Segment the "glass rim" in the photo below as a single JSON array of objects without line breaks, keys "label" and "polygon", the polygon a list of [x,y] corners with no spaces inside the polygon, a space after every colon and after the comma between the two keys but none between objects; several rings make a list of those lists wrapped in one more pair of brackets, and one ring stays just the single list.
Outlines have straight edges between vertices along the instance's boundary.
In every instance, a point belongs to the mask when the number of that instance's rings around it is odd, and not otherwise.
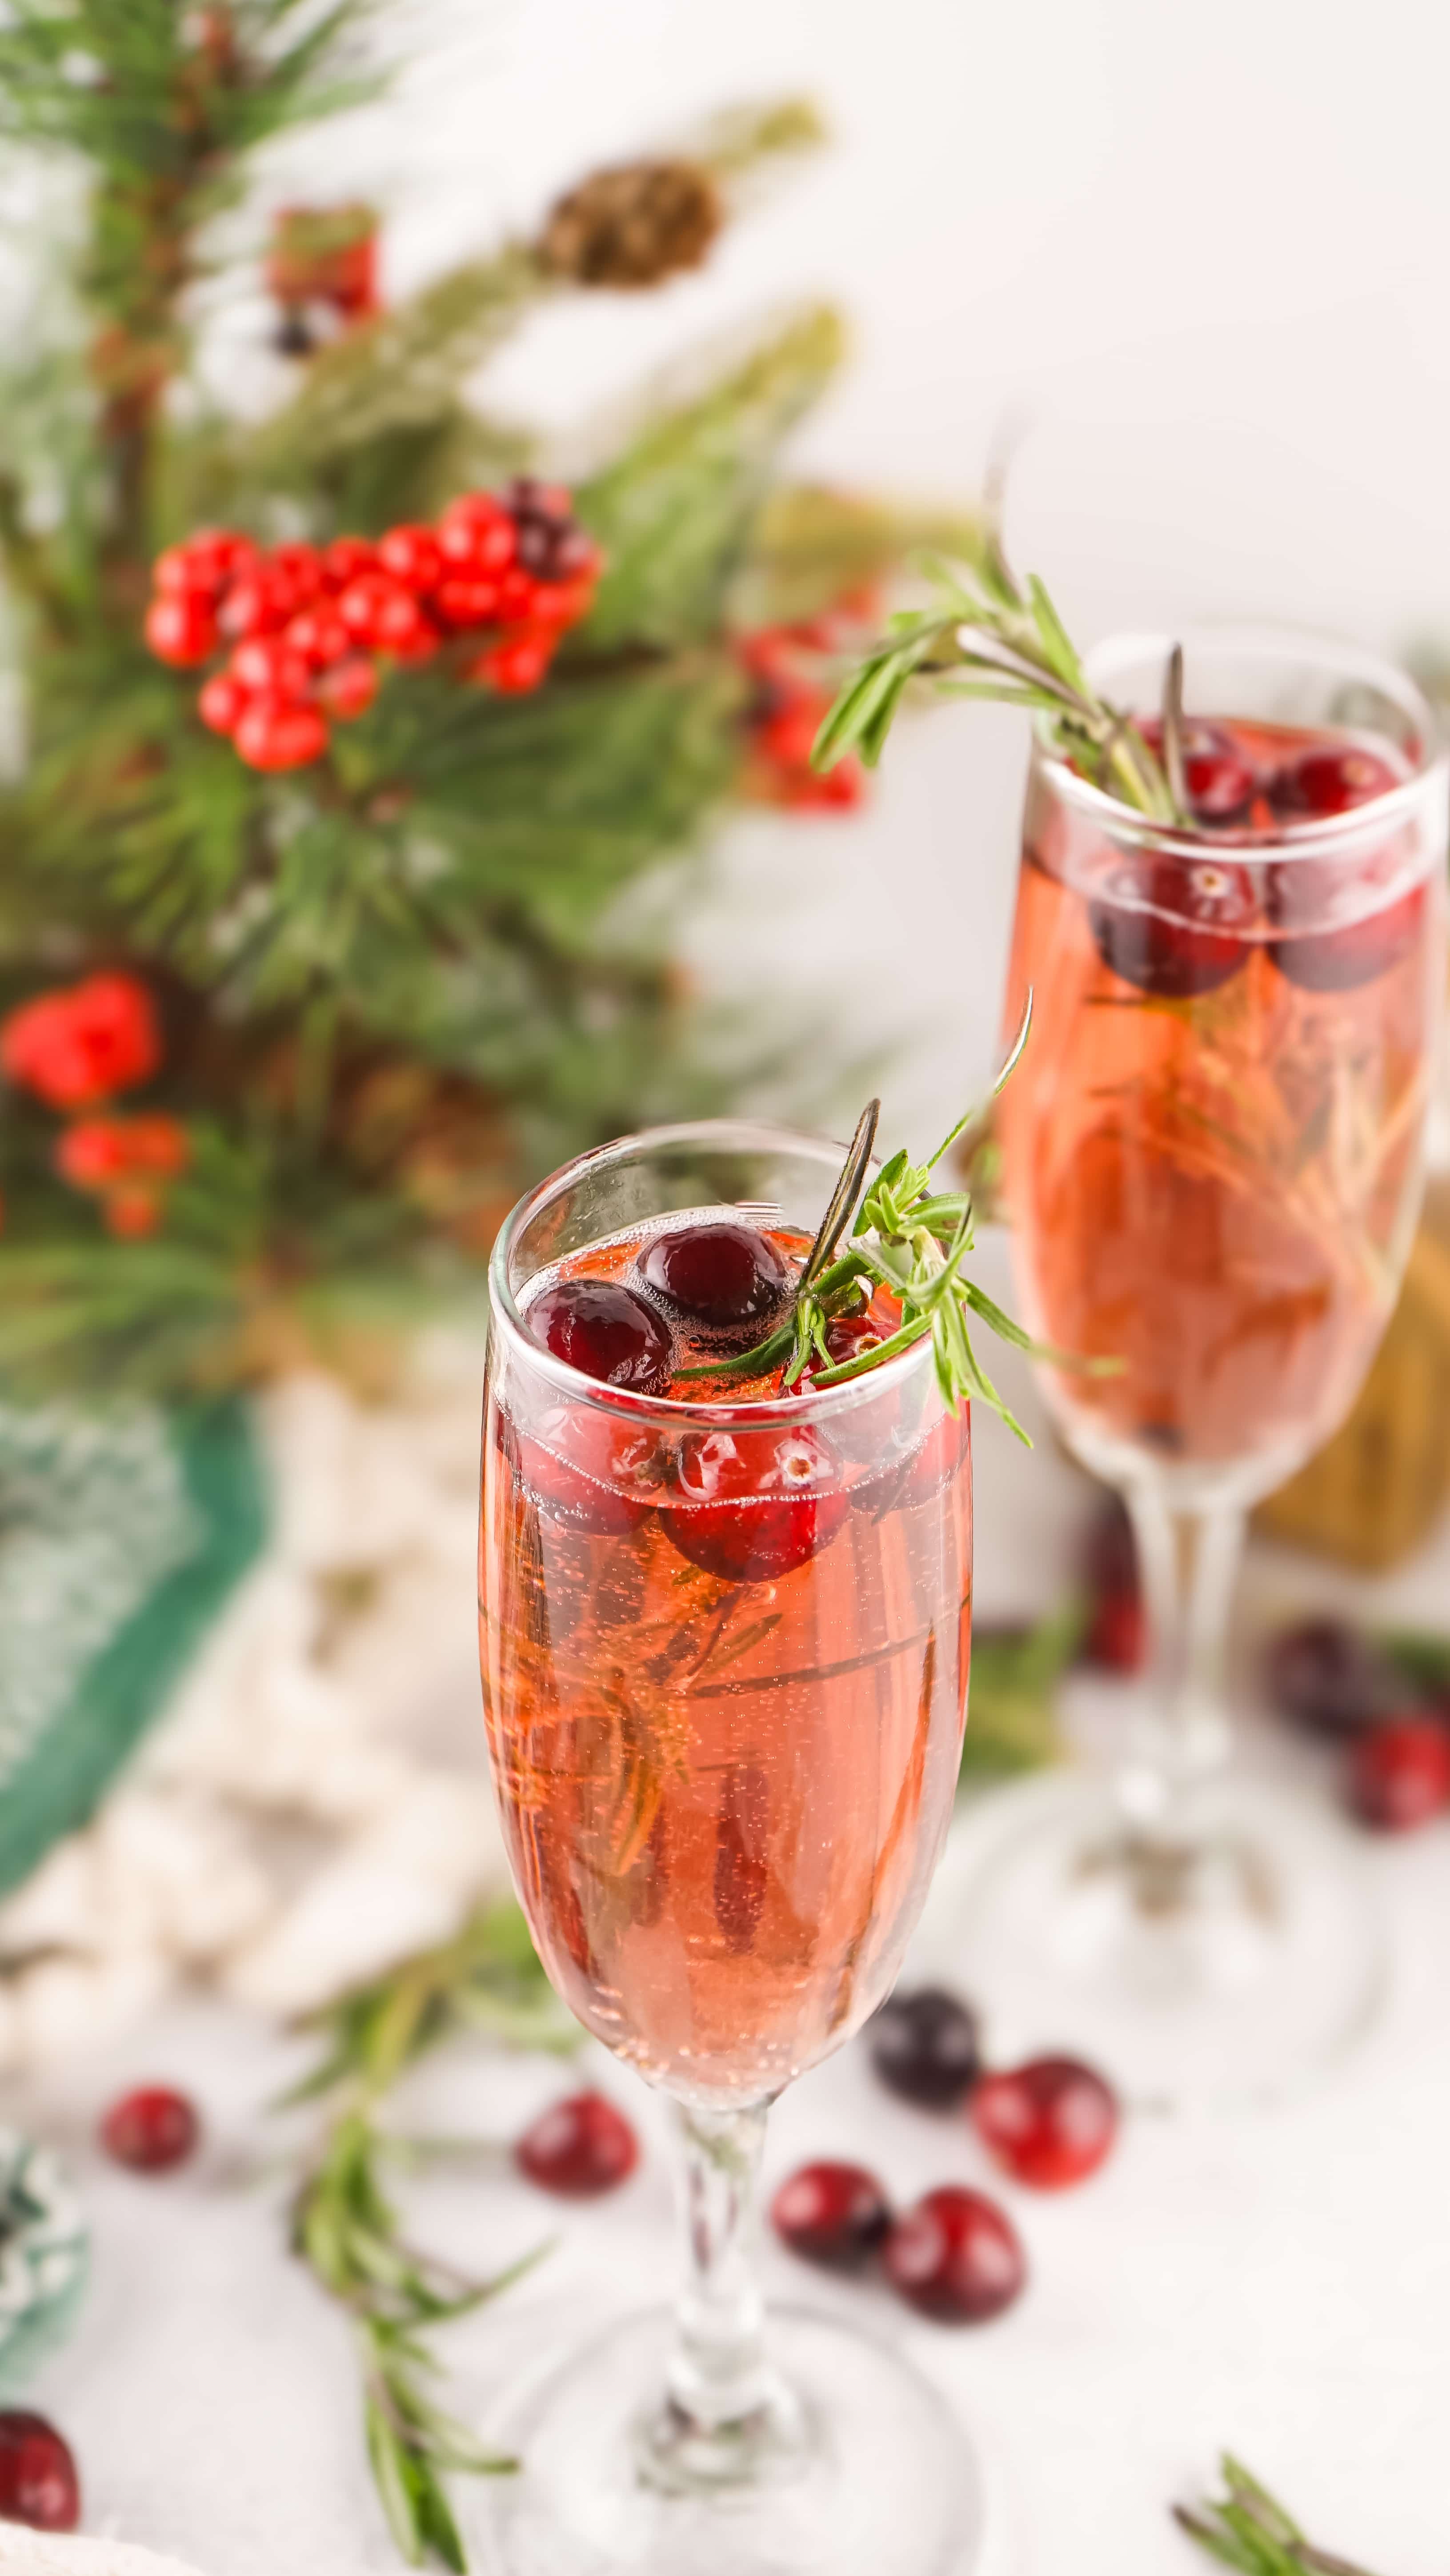
[{"label": "glass rim", "polygon": [[[718,1145],[727,1140],[741,1150],[794,1150],[843,1163],[849,1144],[765,1121],[721,1118],[678,1122],[647,1128],[585,1151],[541,1180],[521,1196],[498,1231],[489,1263],[490,1320],[520,1361],[554,1384],[573,1402],[585,1401],[616,1415],[667,1419],[693,1428],[718,1429],[746,1414],[752,1426],[780,1427],[843,1413],[889,1387],[894,1388],[932,1362],[932,1335],[854,1378],[810,1393],[735,1404],[644,1393],[588,1377],[530,1335],[508,1277],[509,1254],[523,1225],[580,1176],[646,1150],[673,1145]],[[866,1169],[873,1178],[883,1166],[874,1156]]]},{"label": "glass rim", "polygon": [[1286,823],[1272,834],[1241,838],[1160,823],[1116,799],[1080,775],[1050,744],[1046,714],[1034,719],[1034,762],[1059,796],[1115,838],[1189,860],[1231,851],[1239,861],[1340,855],[1362,835],[1412,818],[1429,787],[1450,777],[1450,755],[1438,717],[1416,682],[1401,666],[1339,636],[1314,629],[1238,620],[1203,620],[1175,632],[1123,631],[1104,638],[1083,656],[1083,667],[1092,680],[1106,686],[1128,663],[1166,661],[1175,642],[1190,656],[1195,647],[1313,668],[1372,688],[1399,708],[1413,726],[1418,754],[1410,775],[1394,786],[1337,816]]}]

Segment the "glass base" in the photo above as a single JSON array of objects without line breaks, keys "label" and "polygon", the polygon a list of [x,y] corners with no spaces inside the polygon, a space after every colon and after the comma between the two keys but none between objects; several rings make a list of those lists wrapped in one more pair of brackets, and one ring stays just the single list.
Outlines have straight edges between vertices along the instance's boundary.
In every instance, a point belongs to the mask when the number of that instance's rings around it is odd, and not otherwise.
[{"label": "glass base", "polygon": [[1387,1951],[1380,1910],[1350,1835],[1300,1799],[1230,1774],[1199,1787],[1152,1837],[1133,1833],[1107,1787],[1078,1777],[1032,1783],[988,1797],[958,1838],[931,1914],[930,1957],[983,2007],[996,2060],[1045,2049],[1070,2051],[1096,2062],[1136,2107],[1161,2111],[1265,2101],[1296,2091],[1344,2056],[1372,2021],[1384,1991]]},{"label": "glass base", "polygon": [[626,2320],[519,2392],[489,2432],[524,2459],[522,2474],[477,2489],[489,2515],[484,2563],[491,2576],[969,2576],[980,2564],[984,2519],[982,2483],[973,2449],[948,2405],[899,2354],[822,2315],[771,2310],[769,2341],[781,2388],[724,2464],[717,2436],[694,2462],[689,2438],[661,2396],[675,2328],[668,2312],[653,2312]]}]

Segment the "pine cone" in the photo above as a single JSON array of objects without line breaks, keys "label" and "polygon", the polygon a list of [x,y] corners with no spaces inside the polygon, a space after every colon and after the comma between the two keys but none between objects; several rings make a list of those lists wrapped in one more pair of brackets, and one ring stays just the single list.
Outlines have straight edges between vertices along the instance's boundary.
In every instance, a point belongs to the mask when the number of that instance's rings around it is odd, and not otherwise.
[{"label": "pine cone", "polygon": [[638,289],[653,286],[672,274],[701,265],[722,225],[724,212],[716,185],[708,170],[684,160],[646,160],[598,171],[554,204],[538,247],[546,267],[581,286]]}]

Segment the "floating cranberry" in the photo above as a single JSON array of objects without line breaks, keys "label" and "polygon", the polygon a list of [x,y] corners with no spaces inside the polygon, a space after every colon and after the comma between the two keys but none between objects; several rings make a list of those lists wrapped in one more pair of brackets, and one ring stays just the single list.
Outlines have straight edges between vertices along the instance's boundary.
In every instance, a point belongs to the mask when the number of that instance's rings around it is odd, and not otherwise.
[{"label": "floating cranberry", "polygon": [[[1344,991],[1371,982],[1409,955],[1423,934],[1427,888],[1416,883],[1392,899],[1335,924],[1332,913],[1356,894],[1352,879],[1346,887],[1346,872],[1330,860],[1288,859],[1270,869],[1266,901],[1271,920],[1290,934],[1272,941],[1269,952],[1281,972],[1294,984],[1310,991]],[[1373,892],[1372,878],[1361,889]]]},{"label": "floating cranberry", "polygon": [[1399,786],[1403,781],[1386,758],[1361,746],[1352,743],[1341,747],[1323,746],[1307,749],[1282,766],[1269,782],[1267,794],[1276,814],[1289,822],[1327,820],[1365,804]]},{"label": "floating cranberry", "polygon": [[892,2215],[880,2183],[867,2169],[850,2163],[823,2161],[801,2167],[778,2189],[771,2206],[771,2219],[777,2233],[794,2254],[830,2270],[860,2273],[888,2233]]},{"label": "floating cranberry", "polygon": [[851,1507],[835,1452],[817,1432],[805,1426],[784,1431],[736,1429],[689,1435],[681,1444],[674,1463],[664,1524],[679,1552],[707,1572],[736,1582],[776,1580],[801,1566],[830,1543],[844,1524]]},{"label": "floating cranberry", "polygon": [[858,1358],[879,1345],[884,1337],[881,1328],[867,1315],[832,1317],[826,1327],[826,1340],[829,1362],[824,1364],[818,1357],[790,1386],[785,1385],[783,1373],[781,1392],[788,1397],[808,1395],[826,1366],[836,1367]]},{"label": "floating cranberry", "polygon": [[1091,1526],[1084,1568],[1090,1597],[1090,1617],[1082,1648],[1083,1660],[1098,1669],[1129,1675],[1141,1667],[1146,1645],[1146,1616],[1139,1582],[1136,1547],[1126,1511],[1113,1497]]},{"label": "floating cranberry", "polygon": [[46,2531],[69,2532],[76,2530],[80,2515],[79,2481],[73,2455],[63,2437],[43,2416],[22,2409],[0,2409],[0,2519]]},{"label": "floating cranberry", "polygon": [[878,2011],[870,2026],[871,2061],[878,2078],[894,2094],[921,2107],[945,2111],[959,2104],[979,2077],[981,2061],[977,2018],[957,1997],[942,1989],[922,1988],[913,1992],[893,1995]]},{"label": "floating cranberry", "polygon": [[582,1374],[604,1383],[654,1395],[665,1394],[670,1383],[672,1350],[670,1331],[656,1309],[641,1295],[616,1281],[575,1277],[553,1281],[530,1303],[526,1320],[533,1338]]},{"label": "floating cranberry", "polygon": [[671,1300],[683,1313],[712,1327],[736,1326],[768,1317],[780,1305],[792,1278],[782,1254],[765,1234],[744,1221],[724,1220],[673,1228],[656,1235],[645,1247],[639,1266],[647,1285]]},{"label": "floating cranberry", "polygon": [[1389,1661],[1364,1634],[1342,1621],[1326,1618],[1303,1621],[1281,1631],[1269,1641],[1264,1660],[1266,1686],[1275,1709],[1307,1732],[1333,1740],[1357,1737],[1404,1703],[1404,1683]]},{"label": "floating cranberry", "polygon": [[638,2162],[638,2143],[632,2126],[606,2096],[587,2090],[557,2102],[536,2119],[515,2145],[515,2160],[526,2177],[540,2187],[563,2197],[587,2198],[600,2196],[623,2184]]},{"label": "floating cranberry", "polygon": [[1118,2101],[1109,2085],[1090,2066],[1069,2057],[1043,2056],[1013,2069],[985,2075],[974,2090],[968,2115],[994,2160],[1018,2182],[1040,2189],[1061,2189],[1082,2181],[1102,2164],[1114,2143],[1119,2119]]},{"label": "floating cranberry", "polygon": [[1450,1736],[1438,1721],[1428,1716],[1409,1715],[1384,1721],[1360,1738],[1351,1752],[1348,1791],[1351,1808],[1364,1824],[1390,1832],[1409,1831],[1427,1822],[1450,1806]]},{"label": "floating cranberry", "polygon": [[166,2087],[142,2087],[121,2098],[106,2113],[99,2133],[106,2152],[117,2162],[134,2171],[149,2174],[170,2171],[187,2160],[195,2150],[201,2132],[196,2108],[185,2095]]},{"label": "floating cranberry", "polygon": [[[1238,820],[1245,812],[1260,783],[1256,768],[1226,728],[1202,719],[1190,719],[1181,728],[1185,788],[1194,819],[1209,825],[1221,825]],[[1141,723],[1139,729],[1161,760],[1163,739],[1162,723],[1152,718]]]},{"label": "floating cranberry", "polygon": [[934,2321],[953,2324],[983,2322],[1004,2311],[1020,2293],[1027,2275],[1023,2247],[1007,2216],[988,2197],[966,2188],[949,2186],[928,2193],[892,2225],[884,2244],[884,2265],[891,2284],[908,2303]]},{"label": "floating cranberry", "polygon": [[1252,879],[1246,870],[1213,857],[1191,859],[1162,856],[1119,863],[1104,880],[1088,906],[1092,935],[1105,966],[1136,988],[1166,1000],[1203,996],[1227,981],[1247,961],[1257,909]]},{"label": "floating cranberry", "polygon": [[622,1536],[641,1525],[659,1499],[660,1451],[652,1429],[626,1421],[616,1422],[591,1408],[573,1403],[548,1414],[515,1441],[519,1473],[547,1512],[591,1533]]}]

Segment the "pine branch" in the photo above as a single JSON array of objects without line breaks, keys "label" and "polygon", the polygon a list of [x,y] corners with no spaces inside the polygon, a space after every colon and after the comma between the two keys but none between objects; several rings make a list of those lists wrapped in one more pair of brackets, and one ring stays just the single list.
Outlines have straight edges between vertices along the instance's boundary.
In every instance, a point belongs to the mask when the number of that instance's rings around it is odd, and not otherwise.
[{"label": "pine branch", "polygon": [[585,634],[590,650],[604,651],[632,642],[664,647],[705,637],[717,627],[727,589],[744,558],[781,441],[821,391],[842,357],[842,324],[827,307],[802,315],[720,379],[706,394],[660,418],[655,412],[616,462],[578,492],[578,514],[606,547],[607,567]]},{"label": "pine branch", "polygon": [[836,605],[843,594],[883,581],[921,548],[953,556],[968,553],[981,541],[980,523],[964,514],[898,507],[816,485],[805,484],[780,487],[767,496],[752,533],[749,558],[730,601],[732,619],[746,629],[808,621]]}]

